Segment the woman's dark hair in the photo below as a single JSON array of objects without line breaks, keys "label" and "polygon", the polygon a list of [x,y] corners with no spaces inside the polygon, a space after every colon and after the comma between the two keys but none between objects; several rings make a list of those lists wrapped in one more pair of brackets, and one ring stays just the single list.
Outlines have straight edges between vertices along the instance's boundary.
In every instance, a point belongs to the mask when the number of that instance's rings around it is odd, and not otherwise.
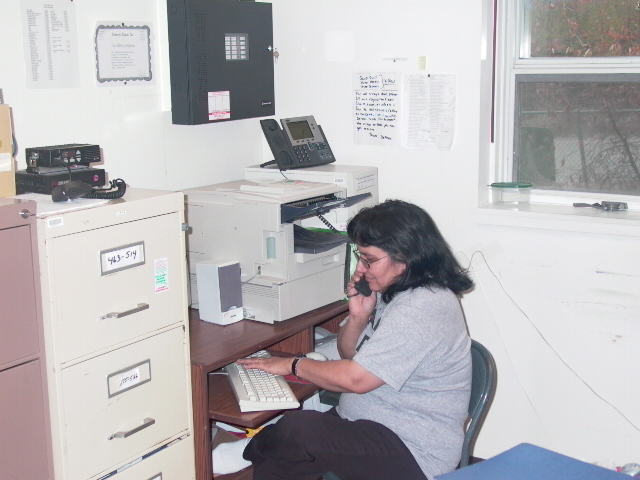
[{"label": "woman's dark hair", "polygon": [[406,265],[405,272],[390,286],[384,292],[382,298],[387,303],[398,293],[406,290],[424,286],[431,288],[438,287],[450,289],[458,295],[470,289],[474,285],[467,273],[456,260],[448,244],[427,212],[416,205],[398,200],[388,200],[380,204],[362,210],[348,223],[347,232],[352,242],[365,247],[374,246],[383,250],[392,260]]}]

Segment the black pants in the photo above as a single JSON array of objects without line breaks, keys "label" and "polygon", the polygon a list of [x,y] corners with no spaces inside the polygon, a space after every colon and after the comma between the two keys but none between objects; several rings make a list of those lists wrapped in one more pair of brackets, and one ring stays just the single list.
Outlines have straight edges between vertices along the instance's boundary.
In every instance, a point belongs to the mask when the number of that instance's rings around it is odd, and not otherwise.
[{"label": "black pants", "polygon": [[396,434],[381,424],[366,420],[350,421],[340,418],[334,409],[325,413],[314,411],[300,411],[288,412],[276,423],[265,428],[250,441],[244,452],[244,458],[252,462],[254,471],[253,480],[315,480],[330,470],[344,480],[426,480],[414,457]]}]

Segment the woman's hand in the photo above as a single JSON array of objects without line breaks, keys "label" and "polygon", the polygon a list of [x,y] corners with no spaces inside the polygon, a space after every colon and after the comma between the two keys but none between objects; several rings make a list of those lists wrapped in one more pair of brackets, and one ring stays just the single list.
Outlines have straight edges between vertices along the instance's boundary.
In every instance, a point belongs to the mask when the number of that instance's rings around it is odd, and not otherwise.
[{"label": "woman's hand", "polygon": [[294,357],[272,357],[268,358],[245,358],[237,360],[238,363],[249,369],[259,369],[271,374],[285,376],[290,375],[292,372],[291,368]]},{"label": "woman's hand", "polygon": [[342,359],[352,359],[356,352],[356,344],[360,335],[364,330],[375,308],[377,301],[377,296],[374,291],[370,296],[365,296],[357,292],[355,285],[362,277],[363,273],[356,271],[353,275],[351,280],[347,285],[347,293],[349,300],[349,316],[346,324],[341,327],[338,333],[338,351]]},{"label": "woman's hand", "polygon": [[347,296],[349,300],[349,317],[357,323],[361,323],[366,324],[377,303],[377,296],[374,291],[368,296],[360,294],[355,287],[356,283],[363,278],[363,274],[357,271],[352,276],[350,281],[347,285]]},{"label": "woman's hand", "polygon": [[[366,393],[384,384],[382,380],[366,370],[355,362],[347,360],[327,361],[319,361],[304,357],[297,365],[297,372],[300,377],[318,386],[332,391],[341,392]],[[269,358],[244,358],[236,361],[249,369],[259,369],[273,374],[285,376],[291,374],[291,366],[295,357],[273,357]]]}]

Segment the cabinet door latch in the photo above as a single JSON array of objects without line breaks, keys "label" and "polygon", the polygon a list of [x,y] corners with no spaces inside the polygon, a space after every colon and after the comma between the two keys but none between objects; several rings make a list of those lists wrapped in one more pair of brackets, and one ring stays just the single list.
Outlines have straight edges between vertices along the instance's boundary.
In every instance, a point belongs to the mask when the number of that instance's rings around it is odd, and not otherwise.
[{"label": "cabinet door latch", "polygon": [[26,209],[22,209],[19,213],[20,216],[24,219],[26,219],[32,216],[33,216],[37,215],[35,213],[31,213],[30,210]]}]

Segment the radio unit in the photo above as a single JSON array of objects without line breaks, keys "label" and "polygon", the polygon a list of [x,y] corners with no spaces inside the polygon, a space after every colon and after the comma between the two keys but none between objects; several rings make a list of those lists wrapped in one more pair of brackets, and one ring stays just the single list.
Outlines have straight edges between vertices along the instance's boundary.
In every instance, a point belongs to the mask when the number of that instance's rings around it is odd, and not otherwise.
[{"label": "radio unit", "polygon": [[25,152],[26,156],[27,170],[30,171],[38,167],[62,167],[82,165],[88,165],[92,163],[101,161],[101,153],[99,145],[83,144],[66,144],[61,145],[27,148]]},{"label": "radio unit", "polygon": [[15,175],[16,181],[16,194],[22,194],[29,192],[51,195],[54,188],[74,180],[78,180],[88,184],[93,187],[102,187],[106,182],[106,173],[104,169],[82,167],[78,169],[69,168],[70,171],[62,171],[46,173],[36,173],[25,170],[18,170]]}]

